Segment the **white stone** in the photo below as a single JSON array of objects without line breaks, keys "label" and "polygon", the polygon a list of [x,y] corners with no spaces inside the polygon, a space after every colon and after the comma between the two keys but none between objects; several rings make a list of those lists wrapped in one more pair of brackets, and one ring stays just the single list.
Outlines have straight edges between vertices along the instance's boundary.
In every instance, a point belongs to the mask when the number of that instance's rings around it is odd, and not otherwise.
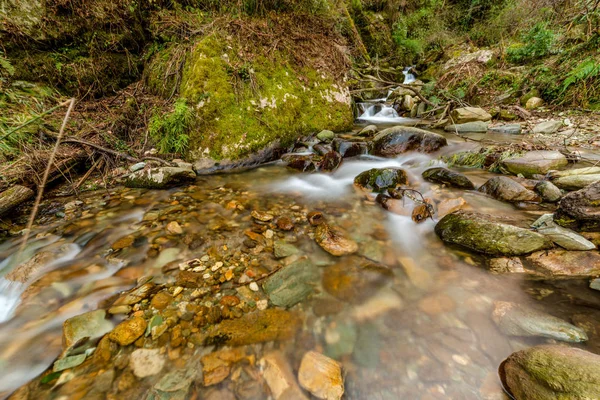
[{"label": "white stone", "polygon": [[156,349],[137,349],[130,355],[130,367],[136,377],[143,378],[160,373],[164,366],[165,362],[164,358],[160,354],[160,350]]}]

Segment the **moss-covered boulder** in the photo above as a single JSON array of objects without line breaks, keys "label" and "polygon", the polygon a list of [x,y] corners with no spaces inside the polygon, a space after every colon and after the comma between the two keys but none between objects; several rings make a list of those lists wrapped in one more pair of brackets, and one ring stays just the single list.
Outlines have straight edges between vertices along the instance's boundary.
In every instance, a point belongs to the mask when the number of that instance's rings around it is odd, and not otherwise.
[{"label": "moss-covered boulder", "polygon": [[[314,67],[296,64],[291,55],[283,50],[272,50],[268,56],[266,50],[251,43],[242,44],[234,40],[225,32],[217,31],[198,40],[191,48],[185,59],[181,81],[178,87],[164,87],[161,81],[163,74],[159,74],[153,79],[151,75],[147,83],[157,94],[166,95],[178,90],[180,95],[194,111],[194,122],[190,129],[189,158],[211,157],[215,159],[239,159],[278,140],[283,146],[289,144],[299,136],[318,133],[326,129],[333,131],[349,130],[353,123],[350,94],[344,81]],[[172,62],[172,57],[157,54],[148,69],[162,72],[166,68],[156,63],[167,64]],[[252,55],[246,58],[240,55],[253,46]],[[166,49],[165,52],[174,53],[173,49]]]},{"label": "moss-covered boulder", "polygon": [[417,151],[425,153],[429,153],[434,152],[447,145],[447,140],[443,136],[417,128],[401,126],[396,126],[382,131],[373,138],[373,153],[385,157],[393,157],[409,151]]},{"label": "moss-covered boulder", "polygon": [[425,180],[436,183],[444,184],[448,186],[460,188],[460,189],[471,190],[475,189],[474,185],[467,177],[462,174],[443,168],[439,167],[436,167],[425,170],[422,175]]},{"label": "moss-covered boulder", "polygon": [[552,247],[552,242],[543,235],[517,226],[511,225],[502,220],[493,218],[487,215],[464,211],[457,211],[444,217],[435,227],[436,234],[445,242],[460,245],[474,251],[486,254],[514,256],[527,254]]},{"label": "moss-covered boulder", "polygon": [[403,185],[408,185],[408,178],[406,173],[404,170],[397,168],[382,168],[380,169],[374,168],[359,174],[354,180],[354,185],[359,188],[366,191],[382,193],[388,189],[393,189]]},{"label": "moss-covered boulder", "polygon": [[503,362],[499,370],[504,387],[512,394],[513,398],[521,400],[543,400],[594,399],[600,398],[600,356],[580,349],[555,345],[539,346],[516,352]]},{"label": "moss-covered boulder", "polygon": [[160,167],[137,171],[129,175],[125,182],[126,187],[137,188],[164,189],[184,183],[193,182],[196,178],[196,173],[191,169],[175,167]]}]

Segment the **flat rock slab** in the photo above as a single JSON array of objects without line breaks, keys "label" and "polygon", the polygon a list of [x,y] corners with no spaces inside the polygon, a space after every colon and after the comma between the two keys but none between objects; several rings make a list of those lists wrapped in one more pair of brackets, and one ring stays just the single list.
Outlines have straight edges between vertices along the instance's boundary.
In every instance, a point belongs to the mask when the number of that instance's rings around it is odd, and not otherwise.
[{"label": "flat rock slab", "polygon": [[572,175],[558,178],[552,181],[556,186],[562,189],[569,191],[574,191],[582,189],[592,184],[600,181],[600,174],[587,174],[583,175]]},{"label": "flat rock slab", "polygon": [[551,170],[555,170],[563,168],[568,165],[568,160],[562,153],[555,151],[531,151],[521,157],[505,160],[503,163],[507,170],[516,175],[520,174],[526,177],[531,177],[534,175],[544,175]]},{"label": "flat rock slab", "polygon": [[472,122],[468,122],[463,124],[452,124],[445,127],[444,130],[448,132],[467,133],[484,133],[488,131],[489,124],[487,122],[477,121]]},{"label": "flat rock slab", "polygon": [[552,120],[550,121],[543,122],[535,126],[532,131],[535,134],[553,134],[557,132],[563,125],[563,121]]},{"label": "flat rock slab", "polygon": [[575,232],[566,228],[561,227],[555,223],[553,214],[545,214],[536,221],[532,226],[538,232],[550,238],[556,244],[567,250],[580,251],[587,251],[596,249],[596,246],[591,242],[582,236]]},{"label": "flat rock slab", "polygon": [[524,186],[512,179],[504,176],[498,176],[490,179],[478,189],[481,192],[489,195],[499,200],[509,202],[539,202],[540,198],[536,193],[524,187]]},{"label": "flat rock slab", "polygon": [[600,254],[595,251],[579,251],[554,250],[550,251],[544,251],[536,252],[527,257],[527,260],[539,271],[550,278],[559,279],[571,279],[596,277],[600,276]]},{"label": "flat rock slab", "polygon": [[492,116],[488,112],[481,108],[475,107],[465,107],[456,109],[451,112],[451,117],[452,121],[456,124],[461,124],[471,122],[479,121],[486,122],[491,120]]},{"label": "flat rock slab", "polygon": [[491,127],[487,130],[491,133],[502,134],[521,134],[522,132],[522,126],[519,124],[506,124],[508,125],[504,125]]}]

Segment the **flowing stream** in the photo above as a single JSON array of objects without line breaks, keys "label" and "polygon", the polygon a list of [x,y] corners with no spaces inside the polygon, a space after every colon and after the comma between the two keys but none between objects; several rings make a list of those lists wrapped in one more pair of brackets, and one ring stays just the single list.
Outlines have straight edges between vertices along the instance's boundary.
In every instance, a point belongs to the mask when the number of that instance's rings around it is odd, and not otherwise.
[{"label": "flowing stream", "polygon": [[[516,208],[478,193],[448,189],[422,181],[421,172],[432,165],[443,165],[435,155],[407,154],[391,160],[368,156],[347,160],[332,174],[300,174],[277,164],[238,174],[199,177],[195,185],[164,191],[119,188],[82,194],[79,198],[59,199],[62,204],[45,204],[44,225],[36,226],[26,250],[17,261],[18,240],[10,239],[1,244],[0,319],[0,391],[5,397],[46,370],[63,349],[62,324],[66,319],[99,308],[109,309],[119,293],[149,280],[174,289],[172,270],[184,261],[206,257],[235,267],[233,281],[217,280],[213,292],[203,299],[203,307],[222,308],[222,298],[233,295],[266,308],[267,295],[232,284],[243,277],[264,274],[305,257],[318,267],[319,277],[340,260],[324,252],[315,242],[306,214],[318,210],[331,222],[343,227],[359,245],[359,254],[389,267],[393,273],[382,285],[371,286],[360,280],[350,280],[356,298],[340,301],[320,278],[307,298],[290,309],[303,320],[290,339],[246,346],[256,360],[276,350],[282,352],[295,372],[303,353],[316,349],[341,362],[346,372],[345,397],[351,399],[502,399],[496,372],[501,361],[513,352],[550,339],[510,337],[500,332],[490,317],[494,301],[510,301],[529,305],[567,319],[577,314],[599,313],[600,301],[589,293],[585,281],[546,282],[493,274],[486,270],[486,260],[457,248],[445,247],[433,232],[435,220],[417,224],[407,215],[389,213],[352,187],[354,177],[367,169],[392,166],[407,170],[412,187],[431,199],[463,197],[472,208],[484,213],[510,215],[527,223],[536,219],[543,211]],[[173,356],[167,340],[151,342],[169,355],[169,368],[134,385],[126,385],[127,363],[124,355],[113,357],[101,371],[112,371],[108,398],[149,398],[153,385],[176,367],[199,376],[191,360],[214,349],[195,345],[191,342]],[[267,399],[261,363],[247,362],[216,386],[206,388],[198,381],[193,398],[206,398],[215,391],[236,395],[210,398]],[[93,398],[75,396],[96,383],[97,372],[75,377],[64,371],[60,383],[30,385],[29,398]],[[251,211],[267,212],[279,218],[288,217],[296,227],[288,232],[254,222]],[[276,261],[271,252],[275,241],[283,241],[295,247],[294,254]],[[476,185],[482,184],[491,174],[477,170],[462,170]],[[450,153],[470,145],[453,141],[443,152]],[[116,324],[126,316],[116,313],[109,318]],[[64,218],[55,217],[54,209],[65,210]],[[175,220],[182,232],[167,227]],[[584,347],[600,345],[591,341]]]}]

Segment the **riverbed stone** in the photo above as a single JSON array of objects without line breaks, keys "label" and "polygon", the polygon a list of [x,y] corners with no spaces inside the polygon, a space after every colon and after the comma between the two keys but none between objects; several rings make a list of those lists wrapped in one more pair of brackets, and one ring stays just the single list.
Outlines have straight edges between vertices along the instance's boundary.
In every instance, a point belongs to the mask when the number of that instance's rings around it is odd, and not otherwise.
[{"label": "riverbed stone", "polygon": [[263,284],[263,288],[269,299],[274,305],[282,307],[290,307],[300,302],[313,292],[315,285],[318,281],[320,276],[318,268],[308,259],[302,259],[284,267],[267,279]]},{"label": "riverbed stone", "polygon": [[287,257],[298,254],[299,252],[298,248],[292,244],[286,242],[282,240],[278,240],[274,242],[273,247],[274,256],[278,259]]},{"label": "riverbed stone", "polygon": [[504,385],[517,400],[539,400],[596,399],[600,398],[600,356],[577,348],[558,345],[547,345],[534,347],[514,353],[500,366],[499,372]]},{"label": "riverbed stone", "polygon": [[426,170],[421,174],[426,181],[443,184],[449,186],[467,190],[471,190],[475,189],[475,185],[464,175],[450,170],[446,168],[439,167],[435,167]]},{"label": "riverbed stone", "polygon": [[139,378],[143,378],[156,375],[161,372],[165,364],[165,359],[161,354],[159,349],[137,349],[131,353],[129,365],[134,375]]},{"label": "riverbed stone", "polygon": [[336,139],[333,143],[334,149],[344,158],[356,157],[361,155],[368,154],[368,144],[365,142],[342,140]]},{"label": "riverbed stone", "polygon": [[363,128],[357,133],[357,136],[366,137],[368,137],[375,136],[379,130],[377,126],[375,125],[368,125]]},{"label": "riverbed stone", "polygon": [[284,354],[279,351],[274,351],[267,354],[259,361],[262,371],[262,375],[270,389],[272,397],[276,400],[309,400],[300,387],[299,387],[293,374],[292,369],[287,360]]},{"label": "riverbed stone", "polygon": [[550,238],[556,244],[567,250],[582,251],[594,250],[596,247],[593,243],[586,239],[582,236],[571,230],[561,227],[554,222],[554,214],[545,214],[533,223],[532,226],[538,232]]},{"label": "riverbed stone", "polygon": [[63,355],[67,354],[72,347],[85,338],[89,341],[93,342],[112,330],[113,328],[113,323],[106,319],[106,311],[101,309],[82,314],[68,319],[63,323],[63,344],[64,350]]},{"label": "riverbed stone", "polygon": [[552,120],[548,121],[542,122],[536,125],[531,131],[535,134],[553,134],[557,132],[563,126],[563,122],[561,121],[555,120]]},{"label": "riverbed stone", "polygon": [[528,99],[524,107],[528,110],[534,110],[542,106],[543,106],[544,102],[543,99],[534,96]]},{"label": "riverbed stone", "polygon": [[496,218],[482,214],[460,210],[445,216],[435,227],[435,232],[444,242],[456,244],[484,254],[514,256],[527,254],[552,247],[552,242],[543,235],[523,228],[508,224],[504,219]]},{"label": "riverbed stone", "polygon": [[578,191],[572,192],[563,197],[560,201],[554,218],[556,223],[564,227],[580,231],[600,232],[600,181]]},{"label": "riverbed stone", "polygon": [[330,142],[335,138],[335,134],[333,131],[327,130],[323,130],[316,135],[317,139],[324,142]]},{"label": "riverbed stone", "polygon": [[567,342],[583,342],[588,340],[587,334],[582,329],[554,316],[520,304],[502,301],[497,301],[494,305],[494,309],[492,318],[498,327],[504,334],[514,336],[533,336],[544,337]]},{"label": "riverbed stone", "polygon": [[116,342],[122,346],[126,346],[131,344],[141,337],[145,332],[147,327],[147,323],[145,319],[141,317],[136,316],[124,321],[117,326],[109,335],[109,339]]},{"label": "riverbed stone", "polygon": [[526,188],[522,185],[509,177],[502,176],[498,176],[490,179],[478,189],[481,192],[489,195],[499,200],[509,202],[519,202],[523,201],[528,202],[536,202],[540,201],[540,197],[534,192]]},{"label": "riverbed stone", "polygon": [[600,174],[584,174],[580,175],[571,175],[558,178],[552,181],[556,186],[562,189],[569,191],[574,191],[582,189],[592,184],[600,181]]},{"label": "riverbed stone", "polygon": [[521,124],[505,124],[507,125],[502,125],[491,127],[487,130],[491,133],[502,134],[508,134],[517,135],[522,133],[522,128]]},{"label": "riverbed stone", "polygon": [[375,292],[393,278],[393,273],[389,268],[384,265],[373,262],[365,258],[357,256],[349,256],[343,258],[337,263],[326,268],[323,274],[322,281],[325,291],[337,298],[344,301],[352,303],[360,303],[364,301],[375,294]]},{"label": "riverbed stone", "polygon": [[596,290],[600,291],[600,278],[597,278],[590,281],[590,288]]},{"label": "riverbed stone", "polygon": [[522,156],[505,160],[503,162],[504,167],[510,172],[515,175],[522,175],[528,178],[538,174],[543,176],[551,170],[557,170],[567,166],[568,162],[567,158],[561,153],[557,151],[531,151]]},{"label": "riverbed stone", "polygon": [[465,107],[456,109],[451,112],[451,117],[452,121],[456,124],[461,124],[471,122],[479,121],[486,122],[491,120],[492,116],[488,112],[481,108],[475,107]]},{"label": "riverbed stone", "polygon": [[313,351],[309,351],[303,357],[299,369],[298,376],[298,380],[301,386],[317,398],[327,400],[338,400],[342,398],[344,391],[344,381],[341,364],[334,360],[320,353]]},{"label": "riverbed stone", "polygon": [[155,168],[140,170],[129,175],[125,182],[125,186],[133,188],[164,189],[186,183],[194,182],[196,178],[196,173],[190,169],[175,167],[158,167],[160,168]]},{"label": "riverbed stone", "polygon": [[463,197],[459,197],[454,199],[447,199],[443,200],[438,204],[437,209],[437,214],[438,218],[442,218],[447,215],[453,212],[463,209],[468,205],[466,201]]},{"label": "riverbed stone", "polygon": [[315,241],[321,248],[330,254],[336,256],[342,256],[352,254],[358,251],[358,244],[349,237],[348,233],[339,227],[328,223],[322,223],[317,226],[315,230]]},{"label": "riverbed stone", "polygon": [[318,164],[319,171],[330,172],[334,171],[340,166],[342,162],[342,158],[341,154],[336,151],[331,151],[325,154],[324,154],[322,158]]},{"label": "riverbed stone", "polygon": [[549,181],[540,181],[535,185],[534,190],[537,194],[538,193],[544,202],[555,203],[559,201],[562,197],[562,191],[551,182]]},{"label": "riverbed stone", "polygon": [[425,153],[429,153],[434,152],[447,145],[447,139],[441,135],[417,128],[402,126],[396,126],[382,131],[374,137],[372,144],[372,150],[374,154],[386,157],[393,157],[411,151],[417,151]]},{"label": "riverbed stone", "polygon": [[558,279],[568,279],[596,277],[600,276],[600,254],[595,251],[577,251],[555,250],[545,251],[536,252],[527,257],[527,261],[531,263],[535,268],[549,278]]},{"label": "riverbed stone", "polygon": [[408,185],[408,178],[406,172],[399,168],[383,168],[379,169],[375,168],[364,172],[355,177],[354,181],[354,185],[359,188],[366,191],[382,193],[389,189],[393,189],[403,185]]},{"label": "riverbed stone", "polygon": [[484,133],[488,131],[489,124],[487,122],[477,121],[470,122],[459,124],[454,124],[448,125],[443,129],[448,132],[461,133]]}]

